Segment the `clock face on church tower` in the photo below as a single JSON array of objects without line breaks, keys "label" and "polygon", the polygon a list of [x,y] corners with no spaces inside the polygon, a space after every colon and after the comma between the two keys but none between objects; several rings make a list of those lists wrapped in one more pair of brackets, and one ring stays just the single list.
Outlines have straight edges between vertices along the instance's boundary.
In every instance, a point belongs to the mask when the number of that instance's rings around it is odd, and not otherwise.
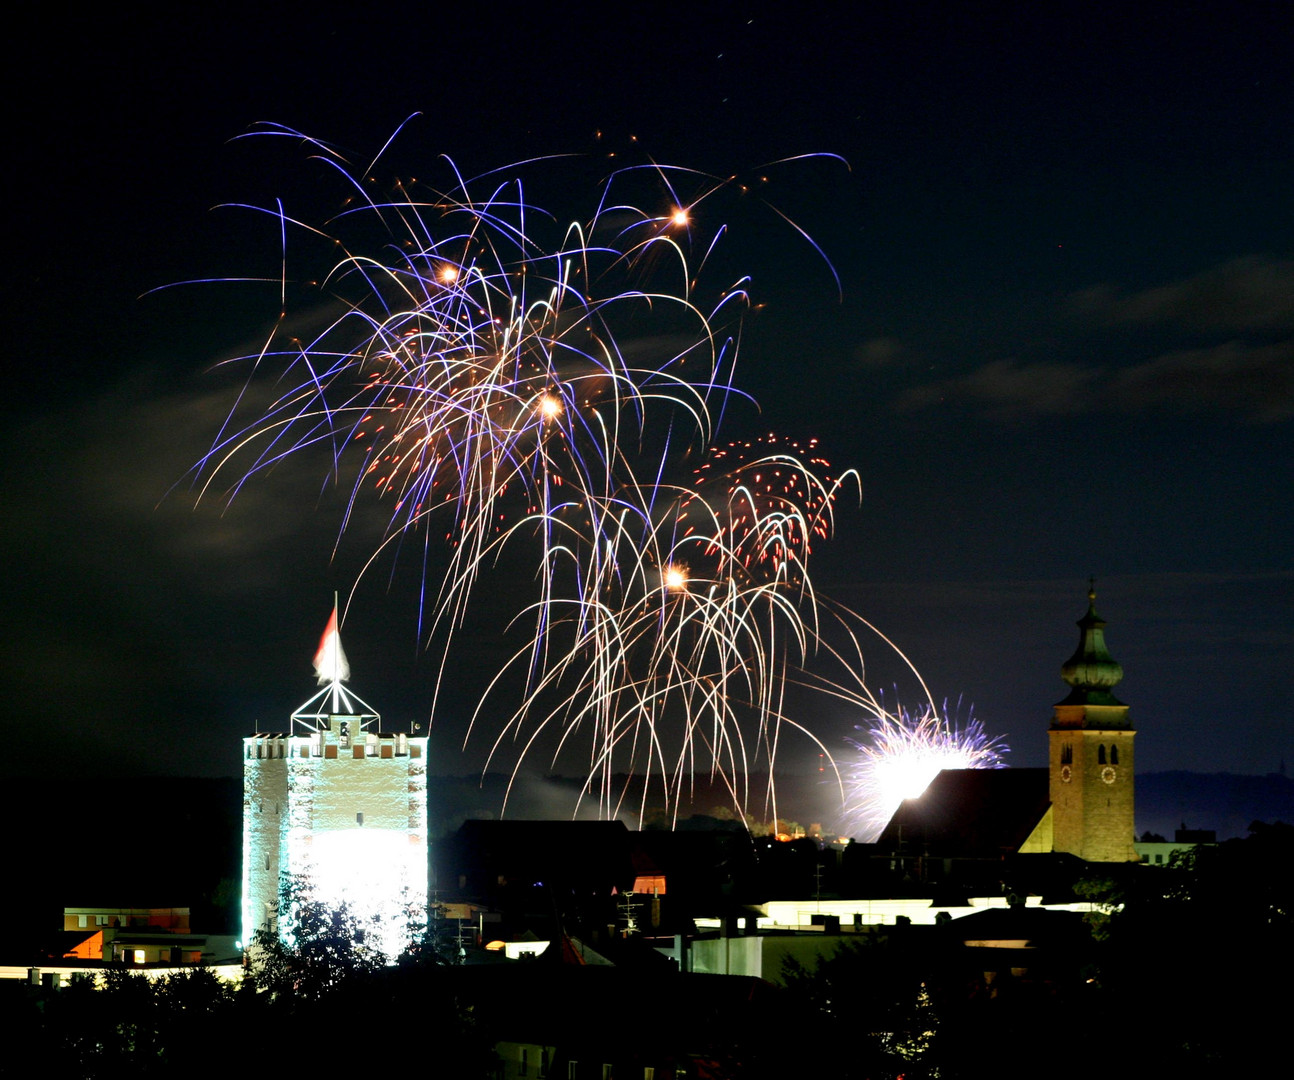
[{"label": "clock face on church tower", "polygon": [[1138,858],[1133,843],[1135,827],[1133,744],[1135,731],[1129,717],[1129,706],[1118,700],[1113,691],[1122,679],[1123,670],[1105,644],[1105,622],[1095,610],[1095,583],[1089,583],[1087,612],[1077,623],[1080,633],[1077,648],[1061,668],[1061,677],[1070,690],[1066,698],[1053,706],[1048,752],[1052,823],[1052,851],[1065,852],[1093,864],[1135,862]]}]

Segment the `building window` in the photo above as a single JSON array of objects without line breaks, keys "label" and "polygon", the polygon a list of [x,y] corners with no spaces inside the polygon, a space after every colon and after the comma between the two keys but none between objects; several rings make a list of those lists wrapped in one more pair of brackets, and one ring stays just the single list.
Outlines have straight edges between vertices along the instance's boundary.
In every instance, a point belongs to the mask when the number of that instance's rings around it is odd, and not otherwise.
[{"label": "building window", "polygon": [[1119,762],[1117,745],[1112,744],[1110,748],[1110,763],[1116,766]]},{"label": "building window", "polygon": [[361,812],[357,812],[356,817],[357,825],[362,827],[364,824],[364,814]]},{"label": "building window", "polygon": [[569,1060],[567,1066],[567,1080],[577,1080],[577,1070],[578,1062],[575,1060]]},{"label": "building window", "polygon": [[1072,764],[1073,756],[1072,744],[1066,744],[1062,746],[1060,761],[1063,764]]},{"label": "building window", "polygon": [[1105,765],[1107,761],[1106,749],[1104,744],[1100,744],[1098,750],[1098,764]]},{"label": "building window", "polygon": [[528,1075],[528,1060],[529,1054],[528,1049],[523,1047],[519,1051],[519,1063],[518,1076],[524,1076]]}]

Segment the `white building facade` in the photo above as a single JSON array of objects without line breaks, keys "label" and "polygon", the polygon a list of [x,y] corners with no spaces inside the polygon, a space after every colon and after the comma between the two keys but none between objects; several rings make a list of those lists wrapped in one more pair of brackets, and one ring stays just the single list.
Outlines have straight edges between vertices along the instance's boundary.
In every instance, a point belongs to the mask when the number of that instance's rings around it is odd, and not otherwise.
[{"label": "white building facade", "polygon": [[288,936],[291,927],[278,921],[279,889],[290,880],[306,898],[334,907],[345,904],[369,940],[393,959],[426,918],[428,891],[426,738],[380,730],[380,715],[342,685],[349,673],[337,633],[335,610],[315,661],[323,689],[293,714],[288,733],[257,733],[243,739],[244,808],[242,905],[242,941],[250,947],[256,931],[270,925]]}]

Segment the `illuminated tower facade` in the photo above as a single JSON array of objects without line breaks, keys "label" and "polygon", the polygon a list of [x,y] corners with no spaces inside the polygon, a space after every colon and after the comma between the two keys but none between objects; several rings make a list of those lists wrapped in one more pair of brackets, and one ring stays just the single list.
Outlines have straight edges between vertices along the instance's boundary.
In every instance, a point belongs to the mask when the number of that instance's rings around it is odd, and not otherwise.
[{"label": "illuminated tower facade", "polygon": [[321,690],[292,714],[288,733],[258,733],[243,739],[244,795],[242,941],[250,946],[256,929],[276,925],[280,884],[287,877],[299,884],[310,898],[335,906],[345,903],[387,955],[396,956],[407,942],[410,926],[425,919],[428,891],[426,775],[426,738],[381,730],[380,715],[343,685],[350,673],[340,642],[335,608],[314,662]]},{"label": "illuminated tower facade", "polygon": [[1078,621],[1081,642],[1072,657],[1063,665],[1060,673],[1072,692],[1054,707],[1050,731],[1049,784],[1053,823],[1053,850],[1069,852],[1091,862],[1135,861],[1134,778],[1133,730],[1128,708],[1111,693],[1124,674],[1121,665],[1110,655],[1104,640],[1105,621],[1095,612],[1095,589],[1091,589],[1087,614]]}]

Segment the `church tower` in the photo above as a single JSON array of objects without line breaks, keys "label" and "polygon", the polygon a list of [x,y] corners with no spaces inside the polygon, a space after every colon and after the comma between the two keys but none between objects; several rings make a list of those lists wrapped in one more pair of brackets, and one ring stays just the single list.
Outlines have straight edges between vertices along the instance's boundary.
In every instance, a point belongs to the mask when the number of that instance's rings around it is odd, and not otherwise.
[{"label": "church tower", "polygon": [[1049,785],[1053,822],[1053,848],[1096,862],[1135,861],[1133,728],[1129,719],[1129,707],[1116,699],[1111,690],[1123,677],[1123,668],[1110,654],[1104,640],[1105,621],[1096,613],[1094,585],[1088,592],[1089,610],[1078,622],[1080,641],[1076,651],[1060,670],[1072,692],[1054,707],[1050,732]]},{"label": "church tower", "polygon": [[343,685],[351,673],[340,643],[335,606],[314,662],[321,690],[292,714],[288,733],[257,733],[243,739],[244,794],[242,938],[249,947],[258,928],[277,925],[280,884],[289,878],[302,887],[308,897],[336,907],[343,903],[387,956],[397,956],[407,942],[410,926],[426,919],[428,891],[426,775],[426,737],[381,731],[379,714]]}]

